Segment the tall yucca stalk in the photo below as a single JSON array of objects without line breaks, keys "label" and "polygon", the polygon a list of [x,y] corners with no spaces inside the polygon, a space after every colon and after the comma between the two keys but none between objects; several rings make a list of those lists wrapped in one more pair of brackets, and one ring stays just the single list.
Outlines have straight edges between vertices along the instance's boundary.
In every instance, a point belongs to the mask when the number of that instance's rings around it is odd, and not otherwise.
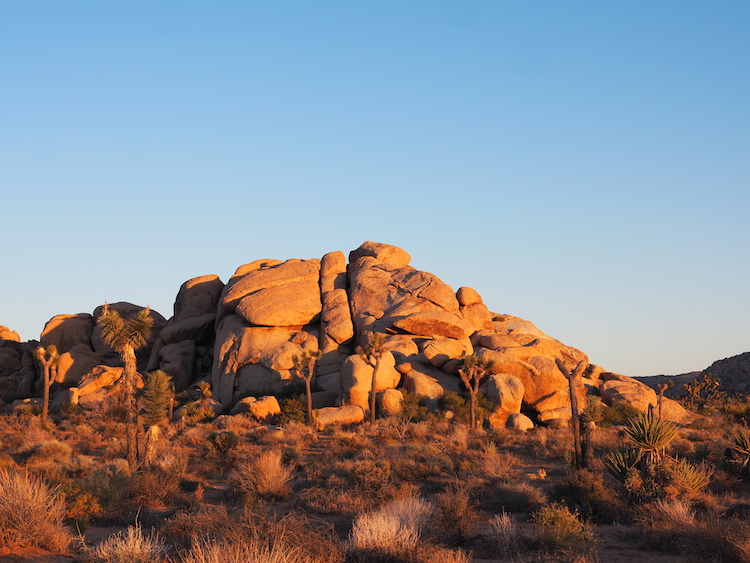
[{"label": "tall yucca stalk", "polygon": [[56,377],[57,373],[57,368],[59,360],[59,352],[55,345],[49,345],[45,348],[40,346],[35,350],[36,357],[43,367],[43,401],[41,417],[42,425],[46,425],[49,407],[49,394],[50,388]]},{"label": "tall yucca stalk", "polygon": [[677,426],[673,423],[664,419],[660,419],[651,412],[639,413],[630,420],[629,426],[625,429],[633,444],[641,450],[646,458],[646,461],[652,463],[658,462],[662,457],[665,449],[677,435]]},{"label": "tall yucca stalk", "polygon": [[97,320],[97,324],[101,329],[101,335],[104,342],[120,355],[125,367],[124,372],[126,412],[126,426],[127,458],[130,469],[134,471],[137,467],[136,386],[136,379],[137,371],[135,350],[144,346],[149,338],[154,323],[149,306],[126,320],[116,310],[110,309],[109,305],[105,303],[103,311]]}]

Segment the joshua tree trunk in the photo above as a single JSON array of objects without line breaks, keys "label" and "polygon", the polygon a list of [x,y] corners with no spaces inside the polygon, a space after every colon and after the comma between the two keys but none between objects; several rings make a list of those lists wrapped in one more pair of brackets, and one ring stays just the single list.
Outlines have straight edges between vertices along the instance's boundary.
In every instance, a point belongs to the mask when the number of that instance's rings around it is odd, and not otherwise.
[{"label": "joshua tree trunk", "polygon": [[137,371],[135,351],[131,346],[122,351],[122,357],[125,364],[124,374],[126,413],[126,430],[127,460],[131,472],[136,470],[138,461],[137,444],[137,430],[136,380]]},{"label": "joshua tree trunk", "polygon": [[376,377],[379,369],[381,356],[377,356],[373,370],[370,397],[370,424],[374,426],[376,419]]},{"label": "joshua tree trunk", "polygon": [[56,377],[57,367],[59,356],[57,348],[53,345],[50,345],[46,348],[40,347],[36,349],[36,356],[43,367],[43,401],[41,417],[42,426],[46,425],[49,407],[49,394],[50,388]]},{"label": "joshua tree trunk", "polygon": [[667,384],[657,384],[657,388],[659,392],[658,399],[658,407],[657,412],[658,418],[662,419],[662,409],[665,389],[669,388]]},{"label": "joshua tree trunk", "polygon": [[586,366],[585,361],[580,361],[574,370],[571,373],[560,359],[556,359],[556,363],[559,369],[568,381],[571,407],[571,420],[573,429],[574,439],[575,464],[578,469],[586,467],[586,462],[583,455],[583,451],[577,393],[577,381],[579,377],[583,372]]}]

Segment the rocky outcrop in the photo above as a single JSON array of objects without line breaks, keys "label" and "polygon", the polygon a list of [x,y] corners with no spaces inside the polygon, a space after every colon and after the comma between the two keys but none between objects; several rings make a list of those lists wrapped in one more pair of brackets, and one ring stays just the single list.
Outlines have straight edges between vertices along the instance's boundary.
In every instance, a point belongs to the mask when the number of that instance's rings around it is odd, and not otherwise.
[{"label": "rocky outcrop", "polygon": [[14,341],[19,343],[21,342],[19,334],[15,331],[12,330],[7,327],[0,325],[0,340]]},{"label": "rocky outcrop", "polygon": [[[217,411],[258,409],[265,400],[251,398],[276,393],[297,380],[294,359],[311,350],[323,353],[317,363],[315,405],[324,426],[334,422],[361,420],[369,408],[373,377],[380,412],[393,415],[401,411],[403,389],[424,398],[432,408],[446,392],[464,392],[458,376],[464,358],[473,354],[491,363],[491,373],[482,387],[495,406],[488,421],[492,426],[526,428],[535,423],[560,424],[570,418],[568,383],[557,364],[558,359],[568,371],[582,363],[587,366],[579,392],[600,395],[607,404],[629,403],[642,410],[656,404],[656,395],[644,385],[589,364],[586,354],[547,335],[523,318],[490,312],[478,291],[469,287],[451,288],[434,275],[412,267],[409,252],[394,246],[368,241],[345,256],[341,251],[329,252],[319,259],[259,260],[240,266],[225,285],[215,274],[193,278],[180,286],[169,322],[154,311],[155,328],[147,346],[137,351],[139,371],[162,369],[170,375],[178,392],[191,389],[198,380],[210,380]],[[101,306],[93,314],[59,315],[48,321],[41,338],[43,345],[56,344],[61,354],[56,387],[84,403],[117,388],[112,369],[120,365],[120,357],[103,343],[96,322]],[[19,343],[10,331],[0,329],[0,393],[11,396],[26,388],[31,392],[39,373],[33,355],[34,343]],[[372,332],[384,335],[386,351],[377,374],[355,351],[356,345],[366,343]],[[675,403],[664,404],[671,420],[688,421],[691,415]],[[109,306],[127,317],[142,308],[123,301]]]}]

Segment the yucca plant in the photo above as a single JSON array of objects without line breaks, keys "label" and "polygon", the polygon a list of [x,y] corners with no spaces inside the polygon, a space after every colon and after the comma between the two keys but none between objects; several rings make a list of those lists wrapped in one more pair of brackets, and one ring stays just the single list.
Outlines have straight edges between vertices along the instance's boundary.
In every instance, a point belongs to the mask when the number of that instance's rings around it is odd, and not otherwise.
[{"label": "yucca plant", "polygon": [[691,497],[697,495],[705,489],[708,485],[713,472],[710,468],[703,464],[699,465],[695,465],[685,460],[676,460],[674,468],[687,493]]},{"label": "yucca plant", "polygon": [[730,449],[736,454],[741,465],[742,472],[747,472],[750,461],[750,433],[747,429],[741,428],[730,438],[729,445]]},{"label": "yucca plant", "polygon": [[664,450],[674,439],[677,435],[677,426],[673,423],[664,419],[660,419],[651,412],[639,413],[631,419],[626,431],[633,444],[640,449],[647,462],[652,464],[658,462],[663,456]]},{"label": "yucca plant", "polygon": [[160,427],[168,423],[168,412],[173,393],[171,378],[167,373],[161,370],[157,370],[148,373],[144,393],[143,422],[147,429],[145,463],[150,466],[154,461],[156,450],[156,443],[159,439]]},{"label": "yucca plant", "polygon": [[607,472],[620,482],[624,482],[627,477],[629,471],[636,466],[642,457],[642,453],[638,448],[630,447],[626,447],[611,452],[604,458],[604,464]]},{"label": "yucca plant", "polygon": [[477,406],[477,397],[479,390],[480,382],[490,373],[494,362],[474,355],[463,357],[459,373],[460,379],[469,394],[470,404],[470,429],[473,434],[477,428],[477,418],[476,414]]}]

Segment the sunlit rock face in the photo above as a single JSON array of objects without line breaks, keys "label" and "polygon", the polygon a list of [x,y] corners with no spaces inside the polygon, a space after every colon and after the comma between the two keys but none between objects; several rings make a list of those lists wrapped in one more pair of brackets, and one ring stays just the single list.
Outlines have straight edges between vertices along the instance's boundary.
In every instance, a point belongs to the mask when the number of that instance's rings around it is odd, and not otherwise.
[{"label": "sunlit rock face", "polygon": [[[369,241],[347,254],[336,250],[317,258],[281,260],[261,259],[240,266],[225,284],[214,274],[186,280],[177,293],[173,315],[168,321],[153,310],[154,328],[146,346],[137,352],[139,371],[162,369],[170,375],[178,392],[195,387],[201,381],[210,381],[214,400],[226,412],[247,396],[270,396],[299,381],[294,359],[312,352],[321,351],[316,367],[316,402],[331,419],[360,419],[370,408],[373,388],[382,412],[398,412],[401,389],[421,396],[432,406],[447,392],[465,392],[460,376],[464,358],[473,355],[491,363],[481,388],[494,405],[487,422],[493,426],[559,423],[570,418],[569,384],[557,363],[558,359],[568,372],[583,363],[582,385],[578,385],[580,402],[586,393],[600,395],[608,405],[625,402],[643,410],[655,405],[655,395],[640,383],[589,364],[587,355],[543,333],[532,323],[515,316],[490,312],[478,291],[466,286],[454,290],[433,274],[412,267],[409,252],[395,246]],[[61,353],[56,388],[93,401],[120,365],[120,357],[103,342],[96,320],[103,307],[98,307],[92,314],[58,315],[49,320],[41,336],[42,345],[55,344]],[[36,343],[20,343],[14,332],[0,326],[0,393],[32,392],[39,381],[39,371],[32,356]],[[366,344],[373,334],[382,334],[385,351],[377,371],[355,352],[356,346]],[[665,406],[666,416],[680,422],[691,418],[678,404]],[[122,301],[109,306],[127,317],[142,308]]]}]

